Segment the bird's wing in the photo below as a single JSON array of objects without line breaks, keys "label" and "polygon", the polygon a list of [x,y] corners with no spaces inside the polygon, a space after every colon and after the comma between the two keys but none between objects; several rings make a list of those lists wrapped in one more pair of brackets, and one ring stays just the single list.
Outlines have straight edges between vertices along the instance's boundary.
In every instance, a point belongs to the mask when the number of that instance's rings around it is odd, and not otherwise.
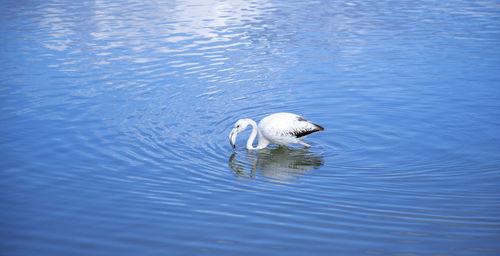
[{"label": "bird's wing", "polygon": [[289,136],[297,138],[300,138],[315,132],[324,130],[324,128],[318,125],[308,121],[304,118],[300,116],[294,114],[288,113],[281,113],[270,116],[262,121],[262,128],[266,134],[273,136]]},{"label": "bird's wing", "polygon": [[300,116],[297,116],[296,121],[292,122],[293,126],[289,127],[288,134],[289,134],[297,138],[300,138],[308,135],[315,132],[322,131],[325,129],[321,126],[311,122]]}]

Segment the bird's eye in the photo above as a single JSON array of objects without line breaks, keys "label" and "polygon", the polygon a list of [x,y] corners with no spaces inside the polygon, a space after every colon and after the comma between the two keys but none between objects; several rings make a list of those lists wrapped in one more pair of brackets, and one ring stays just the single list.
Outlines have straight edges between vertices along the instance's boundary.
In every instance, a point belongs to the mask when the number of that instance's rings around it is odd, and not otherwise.
[{"label": "bird's eye", "polygon": [[236,128],[239,128],[239,125],[236,125]]}]

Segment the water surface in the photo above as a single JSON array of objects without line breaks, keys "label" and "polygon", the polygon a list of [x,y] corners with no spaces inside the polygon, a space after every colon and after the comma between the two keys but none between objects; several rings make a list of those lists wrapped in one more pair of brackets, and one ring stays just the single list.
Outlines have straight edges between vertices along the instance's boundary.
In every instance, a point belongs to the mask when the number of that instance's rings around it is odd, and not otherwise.
[{"label": "water surface", "polygon": [[[499,7],[496,1],[350,1],[130,1],[69,2],[57,1],[6,2],[0,3],[0,169],[0,255],[421,255],[499,255],[500,249],[500,39]],[[313,147],[304,149],[296,144],[286,148],[274,146],[257,152],[244,149],[249,131],[239,135],[235,152],[226,138],[233,124],[239,117],[259,120],[271,112],[294,112],[325,127],[325,131],[308,136],[305,141]]]}]

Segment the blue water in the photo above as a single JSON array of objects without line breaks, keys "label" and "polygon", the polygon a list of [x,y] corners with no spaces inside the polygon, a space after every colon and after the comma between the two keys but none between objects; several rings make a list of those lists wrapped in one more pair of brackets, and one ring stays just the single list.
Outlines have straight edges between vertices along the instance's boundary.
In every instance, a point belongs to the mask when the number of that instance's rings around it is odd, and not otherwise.
[{"label": "blue water", "polygon": [[[500,7],[497,1],[265,1],[1,1],[0,6],[0,251],[0,255],[500,255]],[[283,111],[296,113],[325,127],[325,131],[310,135],[305,140],[312,148],[272,146],[262,151],[247,151],[244,146],[249,131],[239,135],[235,152],[227,140],[234,122],[242,117],[258,120],[269,114]]]}]

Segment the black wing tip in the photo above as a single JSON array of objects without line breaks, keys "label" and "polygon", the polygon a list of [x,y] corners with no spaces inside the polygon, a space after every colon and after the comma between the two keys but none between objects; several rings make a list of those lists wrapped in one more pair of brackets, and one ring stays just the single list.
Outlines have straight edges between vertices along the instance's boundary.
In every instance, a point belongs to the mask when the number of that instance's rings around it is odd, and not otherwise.
[{"label": "black wing tip", "polygon": [[300,121],[308,122],[312,124],[319,130],[316,131],[323,131],[324,129],[325,128],[317,124],[310,122],[306,119],[300,116],[299,117],[298,115],[297,120]]},{"label": "black wing tip", "polygon": [[300,138],[315,132],[314,130],[311,130],[307,131],[303,131],[291,134],[297,138]]},{"label": "black wing tip", "polygon": [[308,135],[319,131],[323,131],[324,129],[324,128],[318,125],[314,125],[316,126],[316,129],[309,130],[305,130],[292,133],[292,135],[296,137],[296,138],[300,138]]},{"label": "black wing tip", "polygon": [[315,128],[311,130],[307,130],[303,131],[293,132],[292,135],[298,138],[308,135],[312,133],[320,131],[324,131],[324,127],[323,127],[319,125],[308,121],[308,120],[300,116],[298,116],[297,119],[299,121],[309,122],[311,124],[315,127]]}]

